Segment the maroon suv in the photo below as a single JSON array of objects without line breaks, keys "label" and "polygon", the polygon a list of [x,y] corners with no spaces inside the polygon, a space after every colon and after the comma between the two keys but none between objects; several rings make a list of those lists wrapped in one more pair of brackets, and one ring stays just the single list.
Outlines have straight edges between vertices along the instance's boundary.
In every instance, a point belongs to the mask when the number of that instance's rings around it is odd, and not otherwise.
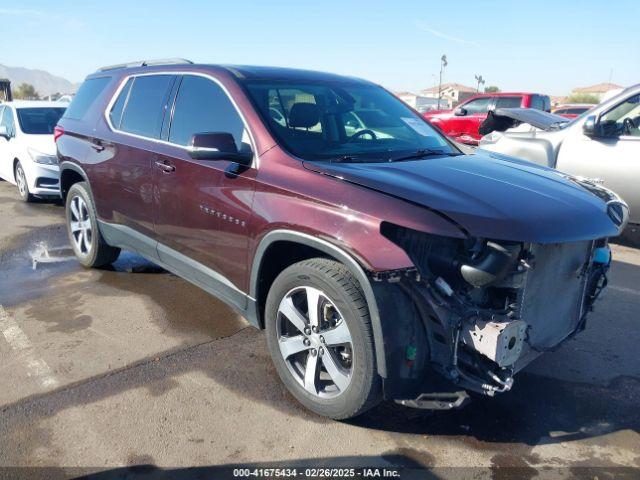
[{"label": "maroon suv", "polygon": [[113,263],[121,249],[132,250],[222,299],[265,333],[278,374],[295,397],[313,411],[335,418],[351,418],[385,398],[418,408],[451,408],[464,404],[471,390],[488,396],[511,389],[514,374],[542,352],[557,346],[585,326],[586,315],[604,284],[611,256],[606,241],[624,227],[628,207],[611,192],[546,169],[488,152],[466,156],[415,112],[383,88],[363,80],[300,70],[254,67],[197,65],[185,61],[128,64],[101,69],[87,78],[55,130],[69,237],[80,263],[91,268]]}]

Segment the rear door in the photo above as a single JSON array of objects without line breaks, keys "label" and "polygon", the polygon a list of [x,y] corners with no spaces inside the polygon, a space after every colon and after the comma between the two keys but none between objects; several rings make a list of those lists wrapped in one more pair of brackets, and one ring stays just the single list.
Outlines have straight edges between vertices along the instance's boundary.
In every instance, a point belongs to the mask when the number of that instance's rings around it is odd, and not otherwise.
[{"label": "rear door", "polygon": [[225,132],[233,134],[238,149],[252,148],[249,131],[230,97],[218,82],[207,76],[185,74],[181,79],[174,102],[170,122],[163,138],[166,142],[164,153],[154,162],[153,175],[156,195],[154,221],[159,244],[158,253],[162,261],[187,277],[198,279],[202,286],[244,309],[246,299],[240,290],[247,273],[248,228],[254,189],[255,168],[240,168],[235,162],[224,160],[196,160],[191,158],[186,147],[194,134],[208,132]]},{"label": "rear door", "polygon": [[163,148],[160,139],[165,108],[176,79],[176,75],[166,74],[150,74],[131,77],[125,82],[108,110],[108,120],[113,131],[109,139],[95,138],[88,162],[97,164],[99,169],[95,174],[101,176],[101,180],[97,184],[97,202],[103,206],[108,205],[108,211],[103,211],[103,215],[111,222],[129,227],[150,237],[154,237],[153,212],[153,191],[152,168]]}]

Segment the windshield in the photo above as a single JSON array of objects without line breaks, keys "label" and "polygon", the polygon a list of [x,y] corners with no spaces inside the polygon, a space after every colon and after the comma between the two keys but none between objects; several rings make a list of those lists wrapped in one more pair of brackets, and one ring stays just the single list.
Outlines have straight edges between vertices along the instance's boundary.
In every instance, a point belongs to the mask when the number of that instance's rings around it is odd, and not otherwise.
[{"label": "windshield", "polygon": [[36,108],[17,108],[17,114],[18,120],[22,132],[26,134],[53,134],[54,128],[65,111],[65,108],[53,107],[38,107]]},{"label": "windshield", "polygon": [[461,153],[453,147],[423,119],[394,96],[383,89],[373,85],[353,83],[313,83],[248,81],[246,87],[253,102],[277,139],[289,151],[302,159],[311,160],[331,160],[373,162],[390,160],[405,155],[411,155],[419,151],[428,151],[434,154],[457,154]]}]

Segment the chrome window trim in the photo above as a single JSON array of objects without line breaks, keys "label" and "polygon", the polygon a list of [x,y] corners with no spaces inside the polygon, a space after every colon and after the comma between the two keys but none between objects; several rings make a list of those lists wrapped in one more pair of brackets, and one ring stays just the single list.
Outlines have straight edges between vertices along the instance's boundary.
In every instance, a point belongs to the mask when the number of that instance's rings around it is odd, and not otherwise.
[{"label": "chrome window trim", "polygon": [[[228,98],[242,121],[251,141],[251,145],[254,155],[254,160],[250,168],[259,168],[259,154],[253,133],[233,97],[219,79],[211,75],[199,72],[185,71],[153,71],[155,72],[134,73],[123,77],[107,105],[103,113],[103,117],[108,127],[112,132],[135,138],[175,147],[189,152],[188,146],[182,145],[164,140],[138,135],[115,128],[111,122],[109,114],[121,92],[130,78],[135,78],[144,76],[163,75],[186,76],[198,76],[208,79],[221,88]],[[125,110],[123,107],[123,116]]]}]

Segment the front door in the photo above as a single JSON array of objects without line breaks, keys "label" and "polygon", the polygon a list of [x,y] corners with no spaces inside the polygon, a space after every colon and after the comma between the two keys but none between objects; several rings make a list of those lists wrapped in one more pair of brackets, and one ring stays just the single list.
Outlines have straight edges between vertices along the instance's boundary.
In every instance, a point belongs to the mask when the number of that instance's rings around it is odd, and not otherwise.
[{"label": "front door", "polygon": [[640,223],[640,190],[637,185],[640,174],[640,93],[624,100],[599,116],[598,137],[590,137],[583,134],[581,124],[575,126],[560,147],[556,169],[574,175],[589,178],[616,192],[630,205],[630,223]]},{"label": "front door", "polygon": [[14,180],[13,163],[14,157],[13,146],[15,131],[15,125],[11,108],[0,106],[0,127],[3,127],[4,135],[0,136],[0,178],[13,182]]},{"label": "front door", "polygon": [[226,132],[232,134],[239,149],[252,148],[249,134],[239,113],[224,90],[212,78],[193,75],[184,75],[178,89],[166,138],[167,144],[162,155],[154,162],[155,201],[154,206],[155,227],[159,243],[158,252],[162,261],[190,277],[208,284],[201,285],[241,307],[247,305],[242,290],[247,273],[248,226],[253,198],[256,169],[252,168],[239,169],[235,162],[224,160],[193,160],[186,147],[195,133]]},{"label": "front door", "polygon": [[488,110],[492,101],[492,97],[479,97],[460,106],[466,114],[453,116],[450,120],[450,129],[448,135],[463,143],[472,144],[477,144],[479,137],[478,130],[481,123],[486,119]]}]

